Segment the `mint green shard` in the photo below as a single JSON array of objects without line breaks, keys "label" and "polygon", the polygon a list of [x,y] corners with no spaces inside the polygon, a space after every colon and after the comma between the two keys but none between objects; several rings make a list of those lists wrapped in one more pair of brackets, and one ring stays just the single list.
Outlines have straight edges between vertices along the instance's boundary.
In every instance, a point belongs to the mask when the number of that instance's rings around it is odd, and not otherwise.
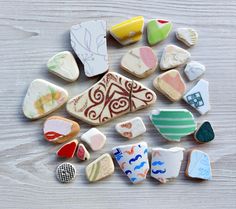
[{"label": "mint green shard", "polygon": [[150,20],[147,25],[147,36],[148,42],[150,45],[154,45],[164,40],[168,37],[169,34],[172,29],[172,23],[167,21],[159,20]]},{"label": "mint green shard", "polygon": [[174,110],[163,109],[157,112],[153,112],[150,117],[153,124],[160,133],[164,138],[170,141],[180,141],[182,137],[186,136],[193,133],[196,129],[197,126],[194,118],[192,114],[192,113],[185,109],[177,109],[179,110],[174,109]]},{"label": "mint green shard", "polygon": [[153,123],[154,125],[165,126],[170,125],[168,126],[183,125],[195,125],[195,123],[192,119],[192,118],[188,120],[167,120],[155,119],[155,117],[153,117]]}]

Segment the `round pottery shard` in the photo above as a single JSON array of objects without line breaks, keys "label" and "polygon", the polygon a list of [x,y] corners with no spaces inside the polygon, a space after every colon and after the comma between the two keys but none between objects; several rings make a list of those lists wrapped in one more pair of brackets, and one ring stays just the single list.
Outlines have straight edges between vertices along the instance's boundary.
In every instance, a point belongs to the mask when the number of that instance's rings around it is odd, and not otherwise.
[{"label": "round pottery shard", "polygon": [[70,163],[63,163],[59,165],[56,170],[56,176],[59,182],[64,183],[68,183],[74,180],[74,179],[76,175],[76,168]]},{"label": "round pottery shard", "polygon": [[185,83],[180,74],[177,70],[170,70],[156,77],[153,82],[154,87],[172,101],[174,102],[180,100],[184,94],[186,90],[186,86]]},{"label": "round pottery shard", "polygon": [[157,58],[151,48],[146,46],[141,46],[143,47],[138,47],[131,50],[126,53],[123,57],[121,61],[121,68],[139,78],[144,78],[148,76],[153,73],[156,69],[158,64]]},{"label": "round pottery shard", "polygon": [[58,86],[44,80],[40,79],[35,79],[37,80],[32,81],[27,91],[26,95],[24,99],[23,107],[23,111],[25,116],[30,119],[36,119],[41,118],[49,114],[54,111],[60,107],[66,102],[68,98],[68,94],[66,90]]},{"label": "round pottery shard", "polygon": [[73,138],[79,133],[80,129],[80,127],[78,123],[74,121],[58,116],[51,116],[53,117],[49,117],[44,123],[43,127],[44,137],[47,141],[55,143],[62,143],[68,140]]}]

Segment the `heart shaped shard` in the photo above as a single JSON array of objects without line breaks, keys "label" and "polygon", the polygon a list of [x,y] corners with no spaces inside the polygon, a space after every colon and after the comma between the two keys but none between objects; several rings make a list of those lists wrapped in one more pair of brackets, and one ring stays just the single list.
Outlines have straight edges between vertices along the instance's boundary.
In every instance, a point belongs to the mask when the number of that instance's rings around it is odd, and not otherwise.
[{"label": "heart shaped shard", "polygon": [[148,147],[146,142],[141,142],[137,144],[126,145],[115,147],[112,150],[112,151],[117,162],[122,170],[129,178],[131,182],[135,184],[138,183],[143,182],[146,178],[149,169],[148,152]]},{"label": "heart shaped shard", "polygon": [[179,142],[181,138],[192,133],[196,130],[196,123],[192,113],[185,109],[161,109],[157,111],[153,111],[150,116],[150,118],[153,124],[160,133],[164,138],[170,141],[174,141]]},{"label": "heart shaped shard", "polygon": [[80,59],[84,66],[84,70],[87,77],[92,77],[103,73],[108,70],[108,56],[107,52],[106,33],[106,22],[102,20],[95,20],[91,21],[83,22],[77,25],[72,26],[70,31],[71,45],[77,55]]},{"label": "heart shaped shard", "polygon": [[156,179],[162,183],[166,183],[169,179],[178,177],[180,170],[181,165],[183,158],[183,156],[184,148],[176,147],[174,147],[169,149],[157,148],[153,148],[152,151],[151,173],[151,176]]},{"label": "heart shaped shard", "polygon": [[138,16],[122,22],[111,27],[110,32],[110,33],[119,43],[123,45],[127,45],[138,41],[142,38],[143,29],[144,25],[144,17],[142,16]]},{"label": "heart shaped shard", "polygon": [[99,181],[100,180],[113,174],[114,172],[114,165],[113,161],[111,157],[108,153],[106,153],[104,154],[91,163],[86,167],[86,173],[87,179],[91,182]]},{"label": "heart shaped shard", "polygon": [[51,116],[53,117],[49,117],[44,123],[43,127],[44,137],[47,141],[55,143],[62,143],[74,137],[79,133],[80,129],[80,127],[78,123],[74,121],[58,116]]},{"label": "heart shaped shard", "polygon": [[73,82],[74,81],[78,79],[79,75],[79,69],[75,60],[71,52],[67,51],[63,51],[63,52],[58,53],[48,60],[47,66],[49,71],[50,72],[58,76],[67,81]]},{"label": "heart shaped shard", "polygon": [[201,143],[204,143],[212,141],[215,137],[214,131],[212,127],[210,122],[208,121],[204,121],[196,131],[194,135],[195,140]]},{"label": "heart shaped shard", "polygon": [[99,125],[109,121],[127,113],[136,111],[136,110],[144,108],[152,104],[156,101],[156,97],[155,93],[138,82],[129,79],[117,73],[111,72],[107,72],[100,81],[84,92],[68,101],[66,108],[68,112],[75,117],[80,119],[90,124],[95,125]]},{"label": "heart shaped shard", "polygon": [[174,45],[167,45],[164,50],[161,58],[160,65],[161,70],[166,70],[175,68],[180,66],[181,65],[185,64],[191,56],[189,52],[184,49]]},{"label": "heart shaped shard", "polygon": [[168,37],[169,34],[172,29],[172,23],[170,21],[157,19],[152,19],[154,20],[150,20],[147,24],[147,36],[148,42],[150,45],[154,45],[164,40]]},{"label": "heart shaped shard", "polygon": [[32,81],[27,91],[23,104],[23,111],[25,116],[30,119],[37,119],[46,116],[60,107],[66,102],[68,98],[68,94],[66,90],[58,86],[44,80],[40,79],[35,79],[37,80]]},{"label": "heart shaped shard", "polygon": [[62,146],[57,152],[57,156],[59,157],[66,158],[73,158],[74,154],[75,154],[78,143],[78,140],[74,139],[76,140],[73,140],[63,145]]},{"label": "heart shaped shard", "polygon": [[180,100],[184,94],[186,89],[186,87],[185,83],[180,74],[177,70],[170,70],[156,77],[153,82],[154,87],[172,101],[174,102]]},{"label": "heart shaped shard", "polygon": [[122,57],[121,64],[122,69],[123,69],[128,72],[139,78],[144,78],[148,76],[153,73],[156,69],[158,64],[157,58],[153,51],[150,47],[144,46],[140,47],[138,47],[133,49],[129,51]]},{"label": "heart shaped shard", "polygon": [[192,150],[189,155],[188,164],[185,173],[188,177],[201,179],[205,180],[209,180],[212,179],[211,166],[210,160],[208,155],[205,153],[199,150]]}]

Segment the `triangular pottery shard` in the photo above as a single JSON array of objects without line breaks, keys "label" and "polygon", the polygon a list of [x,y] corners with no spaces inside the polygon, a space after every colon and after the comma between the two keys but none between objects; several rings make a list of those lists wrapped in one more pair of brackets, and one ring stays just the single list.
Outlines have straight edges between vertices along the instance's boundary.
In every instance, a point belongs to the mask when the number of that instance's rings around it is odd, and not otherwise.
[{"label": "triangular pottery shard", "polygon": [[141,84],[135,81],[133,81],[117,73],[111,72],[107,72],[100,81],[84,92],[73,98],[67,103],[67,111],[73,116],[93,125],[99,125],[132,111],[133,112],[139,109],[144,108],[152,104],[156,101],[156,97],[155,93],[151,90],[145,87]]},{"label": "triangular pottery shard", "polygon": [[38,119],[43,117],[58,109],[60,107],[67,101],[68,97],[68,92],[64,89],[56,85],[42,79],[36,79],[31,82],[31,83],[27,91],[26,95],[24,99],[23,108],[23,112],[26,117],[30,119]]},{"label": "triangular pottery shard", "polygon": [[95,20],[91,21],[83,22],[77,25],[72,26],[70,31],[71,45],[77,55],[80,59],[84,66],[85,73],[87,77],[92,77],[103,73],[108,70],[108,56],[107,52],[106,33],[106,22],[103,20]]}]

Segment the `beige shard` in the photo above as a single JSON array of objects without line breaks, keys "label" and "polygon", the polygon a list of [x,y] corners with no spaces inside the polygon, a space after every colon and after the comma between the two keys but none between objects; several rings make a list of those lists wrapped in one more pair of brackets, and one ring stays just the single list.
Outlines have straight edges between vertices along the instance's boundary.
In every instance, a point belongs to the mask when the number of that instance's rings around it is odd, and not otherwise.
[{"label": "beige shard", "polygon": [[156,97],[155,93],[151,90],[145,87],[141,84],[137,82],[131,80],[117,73],[111,72],[107,72],[100,81],[84,92],[75,97],[68,101],[66,108],[69,113],[75,117],[93,125],[99,125],[109,121],[127,113],[131,111],[134,111],[148,106],[156,101]]},{"label": "beige shard", "polygon": [[160,65],[161,70],[166,70],[170,69],[175,68],[186,63],[191,56],[189,52],[184,49],[174,45],[167,45],[164,50],[161,58]]},{"label": "beige shard", "polygon": [[86,167],[86,174],[87,178],[90,182],[94,182],[102,179],[108,176],[109,176],[114,173],[114,164],[112,159],[110,155],[111,154],[105,153],[107,154],[104,154],[91,163]]},{"label": "beige shard", "polygon": [[148,76],[153,73],[156,69],[158,64],[156,55],[155,55],[153,50],[150,47],[144,46],[140,47],[138,47],[130,50],[122,57],[121,64],[121,68],[135,76],[139,78],[144,78]]}]

